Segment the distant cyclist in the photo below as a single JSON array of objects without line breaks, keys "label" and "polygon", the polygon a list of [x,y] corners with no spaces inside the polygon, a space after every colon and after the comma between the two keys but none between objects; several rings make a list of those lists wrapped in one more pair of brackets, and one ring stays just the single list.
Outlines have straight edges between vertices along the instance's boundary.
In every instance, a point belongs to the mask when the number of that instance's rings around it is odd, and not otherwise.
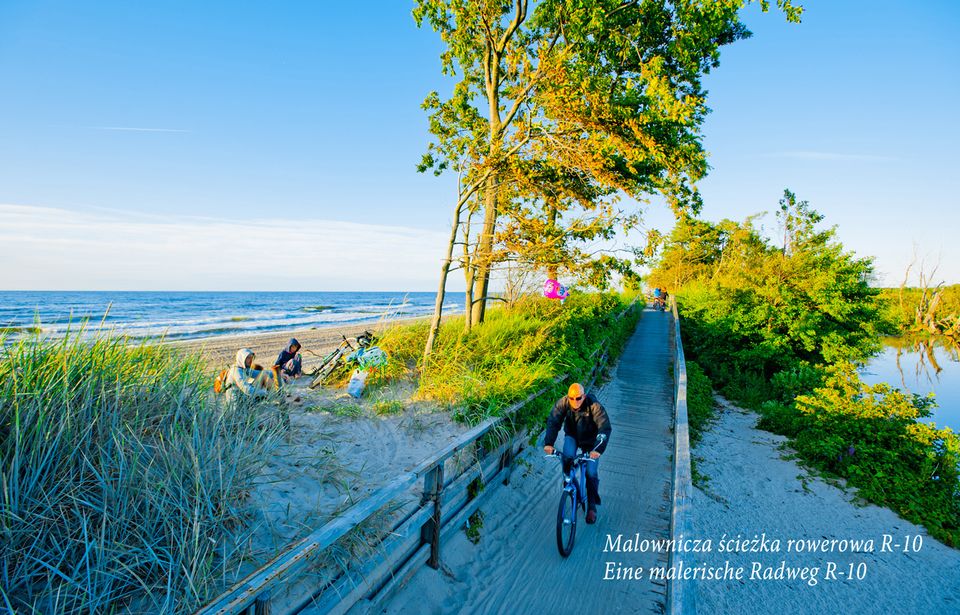
[{"label": "distant cyclist", "polygon": [[654,289],[653,294],[654,299],[653,302],[654,309],[659,309],[662,304],[663,300],[662,296],[663,292],[659,286]]},{"label": "distant cyclist", "polygon": [[564,429],[564,436],[562,453],[564,475],[568,472],[577,453],[578,447],[596,461],[585,464],[588,507],[586,522],[591,525],[597,521],[597,507],[601,502],[598,491],[599,481],[598,470],[599,458],[608,444],[612,428],[608,415],[598,400],[591,394],[586,394],[582,385],[574,382],[569,388],[567,395],[557,401],[547,420],[544,442],[544,451],[548,454],[555,452],[554,445],[562,424]]}]

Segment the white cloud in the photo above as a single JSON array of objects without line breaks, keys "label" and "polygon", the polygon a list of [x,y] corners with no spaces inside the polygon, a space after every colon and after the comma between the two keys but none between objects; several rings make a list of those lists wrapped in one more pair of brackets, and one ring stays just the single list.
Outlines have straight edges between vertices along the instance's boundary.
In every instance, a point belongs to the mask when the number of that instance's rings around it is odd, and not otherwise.
[{"label": "white cloud", "polygon": [[60,289],[285,290],[433,290],[446,238],[444,233],[419,229],[326,220],[265,217],[257,219],[229,219],[183,216],[167,218],[122,212],[79,211],[0,203],[0,289]]}]

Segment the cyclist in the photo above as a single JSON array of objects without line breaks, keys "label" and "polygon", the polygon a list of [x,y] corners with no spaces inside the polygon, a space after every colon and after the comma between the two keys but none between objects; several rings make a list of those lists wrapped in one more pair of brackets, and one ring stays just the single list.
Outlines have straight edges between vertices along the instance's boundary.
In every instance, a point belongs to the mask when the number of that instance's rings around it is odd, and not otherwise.
[{"label": "cyclist", "polygon": [[569,386],[567,395],[557,401],[548,418],[544,440],[544,451],[548,454],[553,454],[555,442],[561,425],[565,428],[562,453],[564,475],[568,472],[577,453],[577,448],[589,453],[594,462],[585,464],[588,507],[586,522],[591,525],[597,521],[597,507],[601,502],[598,491],[599,481],[598,470],[599,458],[607,446],[612,429],[608,415],[598,400],[591,394],[586,394],[582,385],[577,382]]},{"label": "cyclist", "polygon": [[659,286],[654,289],[653,294],[654,299],[653,304],[654,309],[659,309],[663,300],[662,297],[662,291]]}]

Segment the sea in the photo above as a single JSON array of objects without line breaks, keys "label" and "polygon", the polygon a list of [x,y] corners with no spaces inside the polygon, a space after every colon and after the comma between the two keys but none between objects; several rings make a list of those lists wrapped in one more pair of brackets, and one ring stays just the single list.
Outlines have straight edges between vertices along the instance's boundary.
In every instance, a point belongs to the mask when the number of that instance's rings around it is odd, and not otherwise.
[{"label": "sea", "polygon": [[[172,292],[132,291],[0,291],[0,330],[10,339],[37,331],[43,335],[57,337],[73,332],[92,335],[99,331],[107,331],[140,339],[184,339],[373,322],[381,320],[428,316],[433,313],[436,297],[434,292]],[[447,295],[443,313],[463,313],[463,301],[456,302],[457,295]]]}]

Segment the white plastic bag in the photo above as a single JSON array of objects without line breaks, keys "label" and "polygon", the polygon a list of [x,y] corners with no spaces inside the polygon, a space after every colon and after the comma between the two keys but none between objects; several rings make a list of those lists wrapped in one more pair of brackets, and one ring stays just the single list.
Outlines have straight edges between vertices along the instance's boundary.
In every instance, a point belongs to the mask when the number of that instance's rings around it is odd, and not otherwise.
[{"label": "white plastic bag", "polygon": [[368,374],[367,370],[357,369],[353,371],[353,372],[347,387],[347,393],[354,398],[360,398],[363,392]]}]

